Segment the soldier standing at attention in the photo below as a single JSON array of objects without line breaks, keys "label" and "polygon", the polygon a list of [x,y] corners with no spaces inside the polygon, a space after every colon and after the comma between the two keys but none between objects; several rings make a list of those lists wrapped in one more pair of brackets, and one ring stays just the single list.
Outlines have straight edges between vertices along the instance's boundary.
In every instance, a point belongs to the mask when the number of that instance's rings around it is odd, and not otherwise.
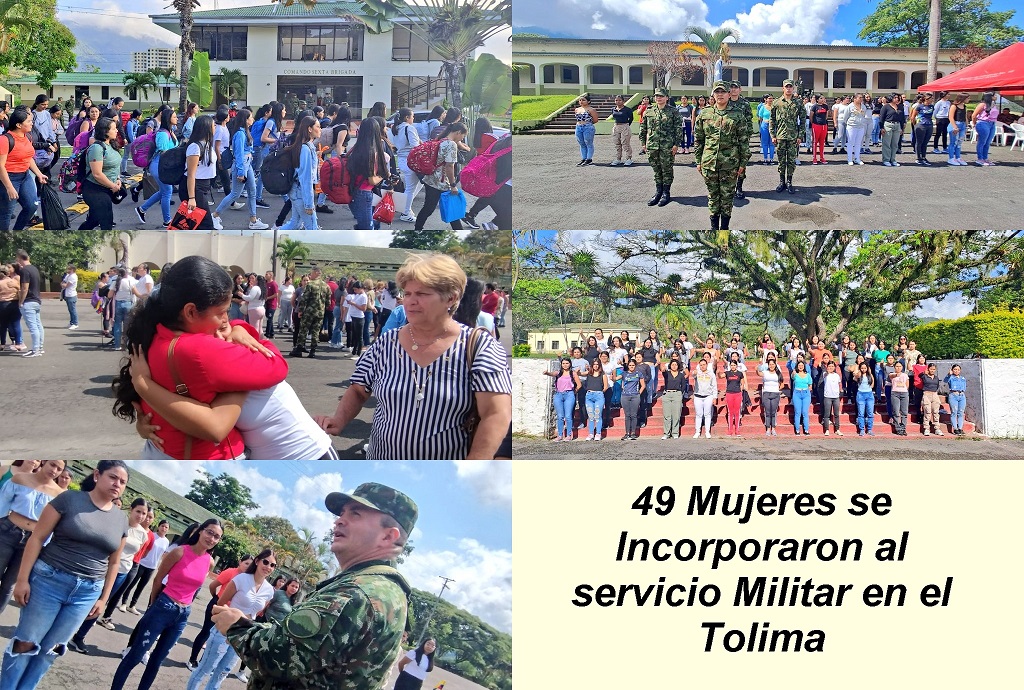
[{"label": "soldier standing at attention", "polygon": [[307,333],[311,336],[309,357],[314,359],[326,306],[330,300],[331,290],[321,278],[321,270],[314,265],[309,274],[310,280],[303,290],[301,301],[299,308],[301,315],[299,327],[296,332],[293,350],[288,354],[293,357],[301,357]]},{"label": "soldier standing at attention", "polygon": [[[749,139],[753,132],[753,128],[749,101],[741,95],[741,85],[739,81],[734,80],[729,83],[729,95],[730,105],[746,115],[747,126],[745,145],[749,147]],[[743,183],[745,179],[745,168],[737,181],[734,197],[737,199],[744,199],[743,187]]]},{"label": "soldier standing at attention", "polygon": [[279,622],[256,623],[230,607],[214,606],[212,620],[251,671],[249,690],[376,690],[385,686],[388,673],[401,651],[401,642],[407,627],[409,585],[393,565],[415,524],[418,513],[417,505],[405,494],[378,483],[364,483],[350,494],[332,493],[326,497],[326,507],[339,517],[334,521],[332,549],[341,569],[340,574],[320,583],[312,594]]},{"label": "soldier standing at attention", "polygon": [[671,200],[670,190],[673,180],[673,162],[677,149],[676,145],[682,128],[682,123],[678,111],[668,105],[668,94],[664,88],[657,88],[655,92],[655,105],[647,109],[641,122],[640,135],[641,147],[647,151],[650,163],[653,169],[656,193],[648,202],[649,206],[666,206]]},{"label": "soldier standing at attention", "polygon": [[795,161],[806,123],[806,113],[803,107],[794,97],[794,81],[787,78],[783,83],[783,96],[772,104],[770,113],[769,130],[773,142],[776,146],[779,162],[780,183],[775,192],[781,192],[786,189],[793,195],[796,191],[792,184],[792,179],[795,168]]},{"label": "soldier standing at attention", "polygon": [[712,230],[729,229],[733,206],[733,197],[737,181],[744,171],[750,156],[749,142],[750,114],[749,107],[745,112],[731,104],[725,81],[716,81],[713,87],[713,102],[702,110],[695,123],[695,155],[698,171],[703,177],[708,190],[708,203]]}]

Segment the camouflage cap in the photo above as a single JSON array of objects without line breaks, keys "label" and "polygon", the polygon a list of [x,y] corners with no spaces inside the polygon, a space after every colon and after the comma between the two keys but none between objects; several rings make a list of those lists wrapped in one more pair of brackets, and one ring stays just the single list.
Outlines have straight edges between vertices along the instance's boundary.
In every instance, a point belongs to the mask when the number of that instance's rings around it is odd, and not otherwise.
[{"label": "camouflage cap", "polygon": [[715,82],[714,83],[712,91],[716,91],[720,89],[726,92],[729,88],[728,83],[724,81],[720,80]]},{"label": "camouflage cap", "polygon": [[732,80],[729,84],[730,88],[741,88],[741,86],[740,82],[736,80]]},{"label": "camouflage cap", "polygon": [[666,89],[662,88],[658,87],[660,88],[655,89],[654,94],[655,96],[659,96],[668,97],[669,95]]},{"label": "camouflage cap", "polygon": [[795,82],[791,79],[787,79],[783,81],[783,86],[795,86]]},{"label": "camouflage cap", "polygon": [[326,507],[335,515],[340,515],[342,508],[351,501],[355,501],[363,505],[386,514],[395,519],[407,534],[411,534],[418,516],[418,507],[412,499],[396,489],[377,483],[363,483],[349,494],[338,492],[330,493],[325,500]]}]

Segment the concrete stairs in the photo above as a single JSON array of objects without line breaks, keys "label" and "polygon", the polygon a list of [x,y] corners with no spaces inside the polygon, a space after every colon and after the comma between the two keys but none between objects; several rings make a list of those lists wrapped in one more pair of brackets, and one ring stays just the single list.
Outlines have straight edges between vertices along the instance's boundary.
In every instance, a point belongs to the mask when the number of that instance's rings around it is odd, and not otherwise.
[{"label": "concrete stairs", "polygon": [[[571,134],[575,132],[576,120],[574,112],[576,103],[568,105],[564,110],[542,126],[523,134]],[[602,120],[608,118],[614,108],[614,95],[593,95],[591,105],[597,112]]]}]

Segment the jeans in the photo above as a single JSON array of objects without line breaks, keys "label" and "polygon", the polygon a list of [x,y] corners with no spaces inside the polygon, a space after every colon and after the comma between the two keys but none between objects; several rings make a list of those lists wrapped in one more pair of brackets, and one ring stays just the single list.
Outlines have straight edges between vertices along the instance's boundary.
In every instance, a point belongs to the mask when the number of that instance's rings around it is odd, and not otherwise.
[{"label": "jeans", "polygon": [[864,129],[860,127],[850,128],[848,132],[848,137],[847,156],[848,162],[861,162],[861,148],[864,137]]},{"label": "jeans", "polygon": [[905,391],[894,391],[890,393],[891,397],[891,406],[892,412],[890,419],[898,432],[905,429],[908,416],[909,406],[909,392]]},{"label": "jeans", "polygon": [[964,422],[964,415],[966,404],[966,397],[964,392],[950,392],[948,399],[950,410],[951,423],[954,430],[962,430]]},{"label": "jeans", "polygon": [[14,223],[13,230],[21,230],[27,228],[36,210],[38,203],[38,198],[35,175],[30,171],[20,173],[8,173],[12,185],[18,194],[16,200],[9,199],[6,190],[0,190],[0,231],[5,231],[9,229],[10,218],[15,206],[20,204],[21,209]]},{"label": "jeans", "polygon": [[398,158],[398,166],[403,176],[406,186],[404,197],[405,204],[404,209],[404,215],[408,216],[412,216],[412,207],[415,197],[424,186],[418,175],[409,168],[407,162],[408,151],[404,155],[400,154]]},{"label": "jeans", "polygon": [[280,330],[289,329],[291,328],[291,319],[293,307],[290,301],[281,300],[278,312],[277,328]]},{"label": "jeans", "polygon": [[662,400],[664,423],[664,435],[671,437],[678,437],[680,429],[681,413],[683,404],[681,391],[673,390],[669,390],[664,393]]},{"label": "jeans", "polygon": [[[80,578],[37,560],[30,575],[31,595],[28,603],[21,611],[17,627],[5,652],[0,673],[0,690],[34,690],[56,659],[66,653],[66,644],[102,594],[104,579],[92,580]],[[27,652],[14,653],[15,641],[30,642],[35,646]]]},{"label": "jeans", "polygon": [[22,345],[21,316],[21,310],[17,300],[12,300],[8,301],[0,301],[0,345],[6,345],[6,341],[8,333],[11,335],[12,345]]},{"label": "jeans", "polygon": [[254,206],[256,199],[262,199],[263,193],[263,185],[261,175],[262,164],[265,157],[265,146],[254,141],[254,148],[252,157],[251,168],[253,172],[256,198],[252,200],[253,190],[249,190],[249,195]]},{"label": "jeans", "polygon": [[934,127],[930,124],[926,125],[918,124],[915,127],[915,147],[918,160],[925,160],[929,144]]},{"label": "jeans", "polygon": [[763,122],[760,126],[760,138],[761,152],[764,160],[773,160],[775,156],[775,146],[771,139],[768,123]]},{"label": "jeans", "polygon": [[302,198],[302,194],[300,186],[296,182],[293,186],[289,197],[294,200],[291,209],[291,216],[287,222],[279,228],[282,230],[299,230],[300,226],[308,230],[315,230],[319,228],[316,213],[315,202],[312,210],[312,214],[307,214],[304,209],[302,204],[298,200]]},{"label": "jeans", "polygon": [[219,216],[227,207],[238,199],[243,189],[248,190],[248,208],[250,217],[256,217],[256,191],[254,174],[251,166],[246,166],[245,171],[245,179],[240,181],[232,172],[232,176],[231,193],[225,196],[215,209],[215,213]]},{"label": "jeans", "polygon": [[777,425],[777,415],[780,404],[780,393],[774,392],[763,392],[761,396],[761,401],[764,411],[765,425],[766,429],[774,429]]},{"label": "jeans", "polygon": [[[83,645],[85,636],[95,624],[99,617],[106,617],[109,615],[103,610],[98,617],[84,620],[79,627],[72,639],[78,644]],[[111,609],[110,603],[114,601],[114,595],[118,593],[119,589],[122,585],[127,577],[128,573],[117,573],[111,589],[111,595],[106,608]]]},{"label": "jeans", "polygon": [[363,323],[363,332],[362,343],[367,346],[369,346],[371,339],[371,326],[373,322],[373,312],[368,311],[364,312]]},{"label": "jeans", "polygon": [[979,120],[976,125],[977,137],[977,161],[987,161],[991,144],[994,138],[995,132],[995,128],[994,123],[983,120]]},{"label": "jeans", "polygon": [[276,311],[276,308],[265,307],[266,321],[266,326],[264,334],[268,339],[272,339],[274,336],[274,319]]},{"label": "jeans", "polygon": [[794,408],[794,425],[795,431],[799,432],[802,428],[805,432],[809,432],[810,421],[809,420],[809,415],[811,399],[811,394],[809,389],[799,389],[793,391],[793,396],[792,401]]},{"label": "jeans", "polygon": [[556,391],[554,395],[554,403],[556,415],[556,433],[559,438],[563,437],[568,438],[572,437],[573,425],[573,413],[575,405],[575,392],[573,390],[561,392]]},{"label": "jeans", "polygon": [[352,318],[350,322],[351,324],[351,340],[350,344],[352,348],[352,354],[357,356],[361,354],[363,344],[362,340],[363,332],[364,318]]},{"label": "jeans", "polygon": [[959,123],[957,131],[954,132],[951,124],[948,128],[949,140],[948,153],[950,160],[956,160],[961,158],[962,154],[962,143],[965,133],[965,123]]},{"label": "jeans", "polygon": [[858,391],[856,396],[857,408],[857,425],[860,432],[869,432],[873,430],[873,422],[875,402],[874,395],[871,391]]},{"label": "jeans", "polygon": [[588,391],[586,394],[586,408],[588,419],[588,432],[590,436],[600,437],[602,430],[603,415],[605,407],[605,393],[601,391]]},{"label": "jeans", "polygon": [[895,162],[895,156],[898,150],[900,137],[902,132],[899,124],[895,122],[886,122],[884,126],[884,131],[882,139],[882,157],[883,163],[887,162],[891,163]]},{"label": "jeans", "polygon": [[163,593],[146,611],[136,626],[136,639],[127,655],[122,659],[115,672],[110,690],[122,690],[131,672],[141,661],[145,653],[155,644],[137,690],[150,690],[163,662],[180,637],[187,623],[190,611],[190,606],[180,606]]},{"label": "jeans", "polygon": [[139,208],[144,212],[159,202],[161,206],[161,210],[163,218],[163,224],[168,225],[171,221],[172,217],[171,210],[171,202],[174,190],[174,185],[161,182],[159,176],[159,161],[160,155],[154,157],[149,167],[149,172],[153,176],[159,187],[159,193],[152,196],[142,204]]},{"label": "jeans", "polygon": [[334,323],[330,343],[333,347],[341,347],[344,324],[341,318],[341,305],[336,305],[333,310]]},{"label": "jeans", "polygon": [[42,353],[44,346],[44,330],[42,325],[40,316],[41,304],[38,302],[31,302],[25,301],[21,307],[21,311],[26,323],[32,342],[32,349]]},{"label": "jeans", "polygon": [[835,430],[839,432],[840,426],[841,404],[841,399],[825,397],[824,400],[822,421],[825,430],[827,431],[831,421]]},{"label": "jeans", "polygon": [[694,145],[693,123],[689,120],[684,120],[683,127],[683,146],[686,148],[692,148]]},{"label": "jeans", "polygon": [[949,117],[938,117],[935,123],[933,148],[937,149],[941,137],[944,149],[948,148],[947,135],[949,121]]},{"label": "jeans", "polygon": [[69,325],[78,325],[77,302],[77,295],[72,297],[65,297],[64,302],[65,300],[69,315]]},{"label": "jeans", "polygon": [[637,394],[623,394],[621,398],[622,407],[625,417],[625,434],[628,436],[634,436],[639,430],[638,417],[641,396]]},{"label": "jeans", "polygon": [[354,230],[368,230],[379,229],[375,226],[376,222],[372,219],[373,211],[373,192],[369,190],[358,190],[353,190],[352,196],[352,200],[349,204],[349,208],[355,220]]},{"label": "jeans", "polygon": [[211,676],[205,687],[206,690],[218,690],[229,672],[239,657],[228,643],[224,635],[214,627],[206,644],[206,650],[197,668],[191,673],[186,686],[186,690],[198,690],[206,676]]},{"label": "jeans", "polygon": [[576,138],[580,149],[581,159],[586,160],[593,160],[595,148],[594,146],[595,128],[594,124],[577,124],[575,130]]},{"label": "jeans", "polygon": [[31,534],[19,528],[6,518],[0,518],[0,614],[6,608],[18,576],[25,543]]},{"label": "jeans", "polygon": [[713,423],[715,398],[712,395],[701,397],[695,395],[693,399],[695,412],[695,432],[699,433],[703,427],[709,435]]},{"label": "jeans", "polygon": [[122,334],[124,322],[132,307],[132,302],[129,300],[117,300],[115,306],[115,316],[112,331],[113,341],[113,345],[116,349],[122,347]]},{"label": "jeans", "polygon": [[880,133],[881,135],[880,117],[877,115],[873,115],[872,120],[871,143],[876,144],[880,143],[881,139]]}]

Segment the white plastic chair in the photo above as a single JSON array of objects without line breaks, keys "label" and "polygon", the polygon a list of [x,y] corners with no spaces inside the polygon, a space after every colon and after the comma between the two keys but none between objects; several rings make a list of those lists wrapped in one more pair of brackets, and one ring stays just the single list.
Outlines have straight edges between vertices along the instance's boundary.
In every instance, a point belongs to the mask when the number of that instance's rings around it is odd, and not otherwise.
[{"label": "white plastic chair", "polygon": [[967,135],[968,141],[972,142],[976,142],[978,138],[978,135],[976,127],[970,127]]},{"label": "white plastic chair", "polygon": [[1015,146],[1019,146],[1023,152],[1024,150],[1024,124],[1015,123],[1011,125],[1015,138],[1010,147],[1011,152]]},{"label": "white plastic chair", "polygon": [[999,146],[1006,146],[1007,140],[1011,137],[1015,136],[1015,130],[1011,129],[1007,129],[1007,125],[998,122],[994,123],[1001,128],[994,134],[993,140],[999,139]]}]

